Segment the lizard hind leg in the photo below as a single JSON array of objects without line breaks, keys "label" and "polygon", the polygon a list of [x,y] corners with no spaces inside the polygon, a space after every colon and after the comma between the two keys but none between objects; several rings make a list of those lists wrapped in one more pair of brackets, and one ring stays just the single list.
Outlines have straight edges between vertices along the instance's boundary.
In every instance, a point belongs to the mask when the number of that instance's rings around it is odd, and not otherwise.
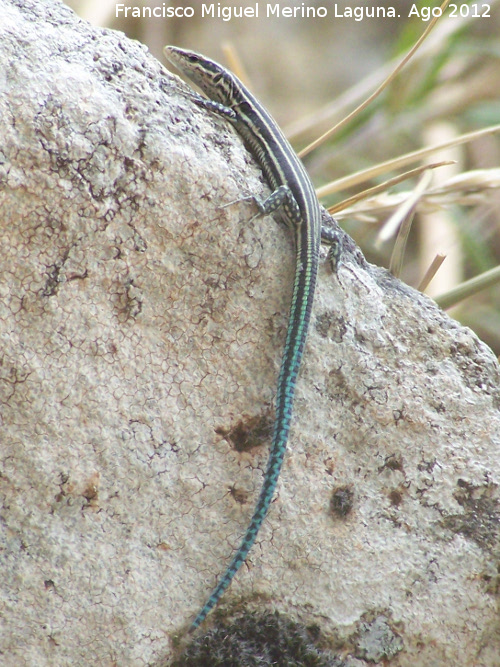
[{"label": "lizard hind leg", "polygon": [[252,222],[257,217],[270,214],[276,211],[288,201],[291,195],[291,192],[287,185],[280,186],[263,201],[259,197],[252,195],[244,196],[220,206],[221,209],[226,208],[234,204],[244,201],[253,201],[259,210],[248,222]]}]

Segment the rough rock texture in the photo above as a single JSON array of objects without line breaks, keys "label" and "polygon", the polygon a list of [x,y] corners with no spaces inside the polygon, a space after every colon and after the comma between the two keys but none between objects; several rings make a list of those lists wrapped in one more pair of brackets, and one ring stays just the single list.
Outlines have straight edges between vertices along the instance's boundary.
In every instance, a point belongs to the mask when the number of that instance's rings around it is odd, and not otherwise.
[{"label": "rough rock texture", "polygon": [[[0,599],[0,660],[3,665],[126,665],[169,664],[175,642],[220,576],[250,517],[267,457],[273,397],[286,323],[293,268],[293,246],[288,232],[269,217],[248,223],[255,210],[247,203],[219,208],[244,194],[264,192],[259,171],[230,126],[193,105],[182,86],[137,44],[116,33],[92,29],[55,0],[0,0],[0,213],[0,490],[1,504]],[[492,352],[469,331],[448,318],[427,299],[364,262],[346,238],[344,258],[337,276],[322,266],[309,341],[297,392],[295,422],[277,497],[250,557],[224,598],[223,611],[277,611],[301,622],[318,624],[339,665],[499,667],[500,372]]]}]

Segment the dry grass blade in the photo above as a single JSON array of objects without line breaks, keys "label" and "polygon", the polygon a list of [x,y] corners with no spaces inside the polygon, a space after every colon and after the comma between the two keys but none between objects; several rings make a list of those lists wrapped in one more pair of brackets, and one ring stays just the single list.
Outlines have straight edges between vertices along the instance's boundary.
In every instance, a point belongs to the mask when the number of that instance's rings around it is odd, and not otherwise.
[{"label": "dry grass blade", "polygon": [[424,159],[436,152],[445,148],[458,145],[469,142],[487,135],[500,132],[500,125],[493,125],[493,126],[461,135],[448,142],[446,142],[410,152],[404,155],[378,164],[368,169],[360,171],[332,182],[318,189],[317,192],[318,197],[323,197],[341,190],[353,187],[394,170],[405,167],[410,164]]},{"label": "dry grass blade", "polygon": [[[426,189],[430,184],[432,177],[431,170],[425,170],[416,186],[407,199],[402,203],[391,217],[387,220],[378,233],[375,245],[379,246],[384,242],[391,238],[396,232],[404,220],[407,219],[411,212],[415,212],[416,206]],[[391,260],[391,267],[393,262],[394,256]]]},{"label": "dry grass blade", "polygon": [[[329,127],[338,119],[342,119],[354,105],[365,99],[375,87],[379,86],[400,61],[398,56],[391,61],[383,65],[377,70],[372,72],[323,107],[318,109],[303,117],[291,122],[283,128],[286,136],[292,142],[307,141],[306,137],[311,135],[319,127]],[[467,16],[461,16],[452,21],[442,21],[436,25],[433,31],[413,56],[413,64],[425,61],[441,51],[442,45],[448,42],[455,35],[462,31],[465,26],[475,20],[472,12]],[[497,0],[491,0],[490,4],[492,8],[497,4]]]},{"label": "dry grass blade", "polygon": [[447,180],[444,184],[430,189],[428,193],[429,198],[456,193],[471,193],[482,192],[487,189],[496,189],[500,187],[500,168],[494,168],[490,169],[480,169],[467,171],[457,175]]},{"label": "dry grass blade", "polygon": [[[453,177],[438,187],[432,188],[422,194],[417,204],[417,212],[427,212],[446,208],[452,205],[475,206],[486,201],[486,191],[500,188],[500,169],[493,169],[473,170]],[[374,197],[369,196],[371,191],[366,191],[357,196],[357,201],[351,204],[349,199],[343,202],[348,208],[335,207],[337,218],[341,220],[347,218],[368,222],[375,222],[401,205],[411,196],[411,191],[405,191],[389,194],[383,190]],[[421,171],[431,167],[426,165]],[[361,195],[369,193],[365,198]]]},{"label": "dry grass blade", "polygon": [[434,258],[431,264],[424,275],[417,289],[423,293],[432,280],[441,266],[447,255],[440,253],[438,253]]},{"label": "dry grass blade", "polygon": [[375,244],[377,246],[392,236],[399,227],[399,230],[390,260],[389,270],[396,276],[400,276],[407,241],[417,204],[422,194],[430,183],[432,178],[431,170],[428,170],[423,173],[412,194],[399,208],[387,222],[379,233],[378,238]]},{"label": "dry grass blade", "polygon": [[389,270],[394,276],[399,278],[401,275],[405,251],[408,238],[415,214],[415,205],[406,211],[406,216],[399,222],[398,220],[399,229],[395,244],[392,252],[389,266]]},{"label": "dry grass blade", "polygon": [[500,266],[496,267],[462,283],[453,289],[435,298],[435,300],[440,307],[444,309],[450,308],[465,299],[476,294],[481,291],[500,282]]},{"label": "dry grass blade", "polygon": [[376,89],[372,94],[355,109],[333,127],[298,153],[299,157],[303,157],[323,143],[333,135],[348,124],[351,120],[357,116],[375,100],[390,84],[396,77],[415,53],[434,27],[444,10],[449,4],[450,0],[444,0],[440,7],[441,13],[432,19],[427,27],[421,36],[397,66],[391,73]]},{"label": "dry grass blade", "polygon": [[417,176],[429,169],[433,169],[450,164],[448,160],[419,167],[392,178],[376,186],[367,189],[328,208],[328,212],[333,215],[359,202],[382,192],[388,191],[392,187],[404,181]]}]

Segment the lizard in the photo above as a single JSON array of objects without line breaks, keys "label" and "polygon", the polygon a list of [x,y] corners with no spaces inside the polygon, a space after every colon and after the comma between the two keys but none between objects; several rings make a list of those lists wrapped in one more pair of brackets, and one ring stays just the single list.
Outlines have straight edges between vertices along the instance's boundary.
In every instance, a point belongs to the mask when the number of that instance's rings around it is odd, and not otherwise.
[{"label": "lizard", "polygon": [[256,197],[244,197],[255,201],[260,214],[269,214],[278,211],[293,233],[295,242],[295,274],[286,336],[276,391],[274,428],[266,472],[254,512],[240,545],[223,575],[190,626],[189,632],[194,631],[217,603],[248,555],[270,506],[277,484],[285,453],[289,435],[296,381],[302,358],[309,326],[317,278],[320,245],[322,240],[332,246],[330,256],[334,266],[337,262],[340,249],[335,229],[322,225],[322,212],[311,181],[303,165],[276,122],[265,108],[234,74],[216,62],[198,53],[168,45],[163,51],[169,62],[202,90],[206,97],[195,94],[194,99],[198,105],[225,118],[233,125],[251,153],[260,165],[272,192],[263,203]]}]

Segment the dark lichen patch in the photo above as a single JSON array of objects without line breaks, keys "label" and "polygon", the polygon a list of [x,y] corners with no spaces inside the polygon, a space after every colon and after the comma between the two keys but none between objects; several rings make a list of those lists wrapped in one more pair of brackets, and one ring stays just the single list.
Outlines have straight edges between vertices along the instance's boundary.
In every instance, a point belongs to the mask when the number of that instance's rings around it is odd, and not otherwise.
[{"label": "dark lichen patch", "polygon": [[401,454],[390,454],[385,460],[382,466],[379,467],[379,472],[380,472],[386,469],[399,472],[404,472],[403,462]]},{"label": "dark lichen patch", "polygon": [[397,507],[401,505],[403,501],[404,496],[403,492],[400,488],[396,488],[389,491],[388,496],[390,502],[393,507]]},{"label": "dark lichen patch", "polygon": [[234,500],[242,505],[247,504],[249,495],[247,491],[239,488],[233,485],[230,489],[230,493]]},{"label": "dark lichen patch", "polygon": [[333,515],[339,518],[346,518],[351,512],[353,507],[354,493],[351,485],[336,487],[332,493],[330,500],[330,510]]},{"label": "dark lichen patch", "polygon": [[271,439],[273,425],[274,421],[267,415],[259,415],[251,417],[247,416],[239,421],[235,426],[228,428],[219,427],[215,430],[217,434],[222,436],[231,443],[235,450],[239,452],[245,452],[267,443]]},{"label": "dark lichen patch", "polygon": [[320,633],[317,626],[305,626],[290,620],[276,612],[272,614],[245,614],[230,624],[220,624],[194,640],[174,663],[172,667],[342,667],[345,663],[330,652],[319,647]]},{"label": "dark lichen patch", "polygon": [[459,478],[457,485],[457,489],[453,496],[463,508],[463,512],[446,516],[441,522],[443,526],[453,532],[458,533],[473,541],[482,548],[491,549],[497,547],[500,542],[500,505],[498,500],[494,495],[495,487],[477,487]]}]

